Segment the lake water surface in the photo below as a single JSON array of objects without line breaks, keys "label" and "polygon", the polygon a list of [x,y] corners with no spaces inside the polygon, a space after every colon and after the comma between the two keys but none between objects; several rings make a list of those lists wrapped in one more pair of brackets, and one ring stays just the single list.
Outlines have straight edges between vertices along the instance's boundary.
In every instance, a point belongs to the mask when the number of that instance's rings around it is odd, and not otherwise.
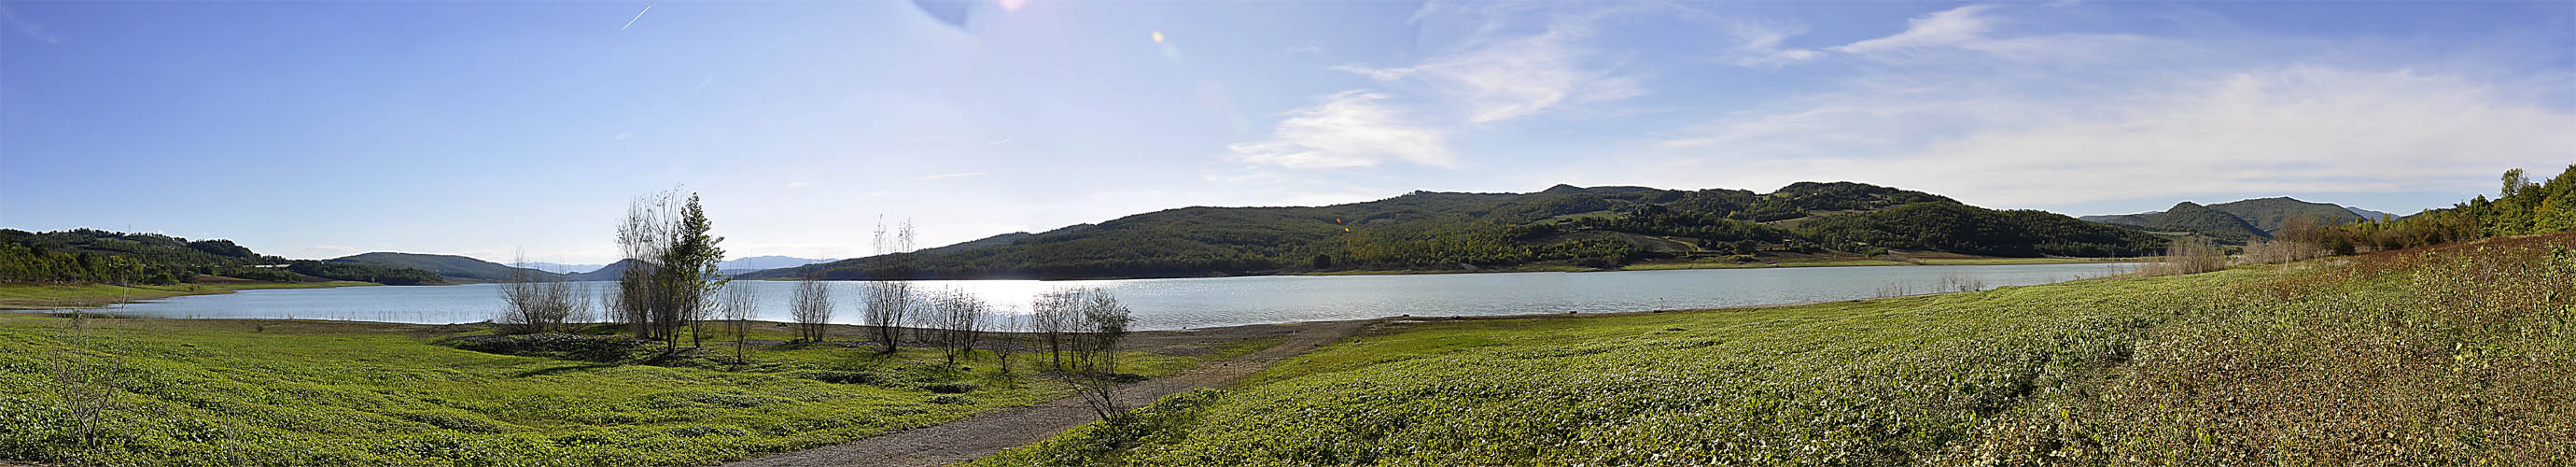
[{"label": "lake water surface", "polygon": [[[1011,311],[1024,312],[1031,296],[1051,288],[1079,285],[1106,288],[1135,311],[1138,329],[1157,330],[1300,321],[1412,316],[1490,315],[1579,312],[1584,313],[1739,306],[1869,298],[1890,290],[1930,293],[1947,277],[1973,279],[1987,288],[2039,284],[2115,274],[2125,266],[2113,264],[1835,267],[1637,271],[1570,273],[1551,272],[1351,276],[1290,276],[1072,281],[921,281],[926,288],[955,287],[975,293]],[[501,305],[497,284],[443,286],[381,286],[310,289],[248,290],[230,294],[179,297],[126,305],[114,313],[176,318],[278,318],[347,320],[437,324],[486,321],[496,315]],[[745,281],[761,295],[760,320],[786,321],[793,282]],[[834,280],[835,323],[859,323],[860,283]],[[613,290],[613,282],[584,283],[596,294]]]}]

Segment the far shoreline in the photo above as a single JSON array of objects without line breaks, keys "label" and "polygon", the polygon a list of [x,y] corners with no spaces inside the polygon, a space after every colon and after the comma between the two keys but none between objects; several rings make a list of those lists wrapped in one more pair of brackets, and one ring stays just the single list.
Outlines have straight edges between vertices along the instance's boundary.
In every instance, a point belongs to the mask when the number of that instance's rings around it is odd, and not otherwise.
[{"label": "far shoreline", "polygon": [[[1562,272],[1573,273],[1624,272],[1674,270],[1912,266],[1972,266],[2149,263],[2159,261],[2157,257],[2045,257],[2023,258],[2001,257],[1970,257],[1966,258],[1893,259],[1843,258],[1777,261],[1736,262],[1643,262],[1617,268],[1592,268],[1568,265],[1530,265],[1490,268],[1462,269],[1411,269],[1275,272],[1230,274],[1105,276],[1070,278],[1049,278],[1022,276],[992,276],[961,278],[933,278],[917,280],[952,281],[1007,280],[1030,280],[1054,282],[1106,280],[1182,279],[1289,276],[1359,276]],[[736,280],[759,281],[796,281],[796,278],[747,278]],[[869,281],[873,279],[822,279],[826,281]]]}]

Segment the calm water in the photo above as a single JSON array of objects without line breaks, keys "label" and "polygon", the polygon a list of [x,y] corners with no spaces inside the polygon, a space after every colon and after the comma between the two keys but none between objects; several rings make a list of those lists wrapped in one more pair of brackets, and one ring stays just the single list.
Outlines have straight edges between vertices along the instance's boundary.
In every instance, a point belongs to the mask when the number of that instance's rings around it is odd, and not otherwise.
[{"label": "calm water", "polygon": [[[1991,287],[2038,284],[2114,274],[2123,266],[2103,264],[2054,265],[1847,267],[1549,273],[1507,273],[1363,276],[1293,276],[1075,281],[922,281],[928,288],[955,287],[973,292],[1010,310],[1024,310],[1030,297],[1041,291],[1072,284],[1107,288],[1133,309],[1140,328],[1153,330],[1317,320],[1357,319],[1403,315],[1431,316],[1628,311],[1735,306],[1868,298],[1901,286],[1915,293],[1930,292],[1947,277],[1971,277]],[[161,317],[327,319],[438,324],[487,321],[501,306],[497,284],[445,286],[393,286],[243,291],[231,294],[180,297],[128,305],[116,313]],[[760,320],[786,321],[792,282],[745,281],[760,291]],[[832,282],[837,322],[855,324],[860,320],[858,282]],[[586,283],[595,294],[610,291],[613,283]]]}]

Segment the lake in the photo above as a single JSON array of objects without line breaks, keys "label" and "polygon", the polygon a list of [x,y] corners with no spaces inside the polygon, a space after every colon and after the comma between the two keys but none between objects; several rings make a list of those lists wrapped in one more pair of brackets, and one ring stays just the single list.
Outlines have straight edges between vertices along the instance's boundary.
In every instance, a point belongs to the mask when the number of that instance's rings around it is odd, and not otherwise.
[{"label": "lake", "polygon": [[[1339,276],[1278,276],[1070,281],[985,280],[981,281],[920,281],[928,289],[954,287],[973,292],[1007,310],[1024,313],[1031,296],[1064,285],[1107,288],[1134,311],[1138,329],[1159,330],[1301,321],[1410,316],[1496,315],[1577,312],[1586,313],[1722,307],[1868,298],[1890,293],[1929,293],[1949,280],[1983,284],[1983,288],[2039,284],[2124,273],[2120,264],[2052,264],[2032,265],[1832,267],[1634,271],[1568,273],[1558,272]],[[229,294],[178,297],[125,305],[116,314],[180,318],[293,318],[438,324],[488,321],[502,306],[497,284],[442,286],[379,286],[314,289],[247,290]],[[759,291],[761,320],[789,321],[787,304],[794,282],[745,281]],[[860,282],[832,281],[837,323],[857,324],[860,320]],[[589,282],[592,293],[613,291],[613,282]]]}]

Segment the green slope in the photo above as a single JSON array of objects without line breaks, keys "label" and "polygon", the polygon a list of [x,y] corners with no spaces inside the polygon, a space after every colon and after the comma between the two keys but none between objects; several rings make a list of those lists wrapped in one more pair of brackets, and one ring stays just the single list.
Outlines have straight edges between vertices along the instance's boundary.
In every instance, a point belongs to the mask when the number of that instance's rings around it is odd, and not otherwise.
[{"label": "green slope", "polygon": [[531,269],[517,268],[463,256],[385,252],[374,252],[326,260],[330,263],[340,263],[412,268],[430,271],[440,276],[471,281],[498,281],[508,278],[513,271],[520,271],[539,276],[555,276],[559,274]]},{"label": "green slope", "polygon": [[1594,316],[1402,321],[1277,365],[1232,388],[1172,396],[1116,425],[1096,423],[971,466],[1109,466],[1294,465],[1374,466],[2229,465],[2562,465],[2576,456],[2576,361],[2576,322],[2564,318],[2576,298],[2565,276],[2576,275],[2576,236],[2562,234],[2187,276],[2096,280],[1958,294],[1771,308]]}]

